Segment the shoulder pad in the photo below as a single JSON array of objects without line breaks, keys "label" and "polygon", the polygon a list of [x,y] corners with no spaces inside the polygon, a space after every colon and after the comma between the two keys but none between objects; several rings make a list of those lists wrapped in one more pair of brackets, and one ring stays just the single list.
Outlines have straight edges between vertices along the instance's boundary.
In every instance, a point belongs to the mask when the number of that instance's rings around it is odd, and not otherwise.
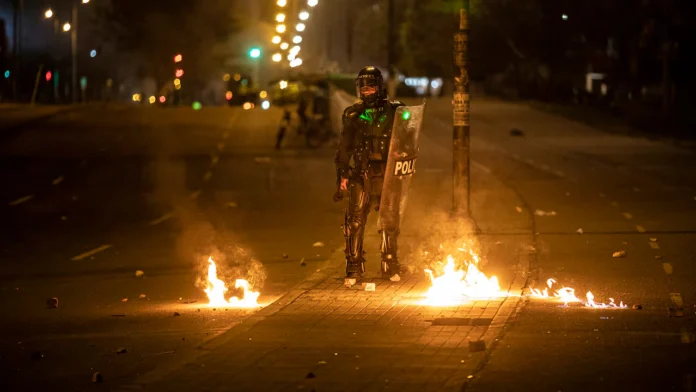
[{"label": "shoulder pad", "polygon": [[393,100],[389,102],[393,107],[406,106],[403,102],[397,100]]},{"label": "shoulder pad", "polygon": [[363,111],[362,102],[359,102],[349,106],[345,109],[343,114],[344,118],[351,118],[357,116],[359,116]]}]

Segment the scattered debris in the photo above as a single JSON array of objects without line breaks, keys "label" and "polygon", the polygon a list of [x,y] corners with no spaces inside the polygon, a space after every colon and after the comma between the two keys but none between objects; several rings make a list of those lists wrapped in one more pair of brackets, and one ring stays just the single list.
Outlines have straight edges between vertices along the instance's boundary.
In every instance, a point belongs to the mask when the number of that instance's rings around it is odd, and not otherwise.
[{"label": "scattered debris", "polygon": [[305,266],[308,264],[306,263],[304,258],[302,258],[300,262],[300,266]]},{"label": "scattered debris", "polygon": [[652,238],[652,236],[649,240],[651,241],[649,242],[656,242],[658,241],[657,238]]},{"label": "scattered debris", "polygon": [[229,208],[234,208],[238,207],[238,204],[235,202],[230,202],[225,205]]},{"label": "scattered debris", "polygon": [[672,317],[683,317],[683,308],[669,308],[669,316]]},{"label": "scattered debris", "polygon": [[135,275],[136,278],[142,278],[144,275],[144,271],[140,270],[136,270]]},{"label": "scattered debris", "polygon": [[116,354],[123,354],[127,353],[127,349],[125,348],[120,348],[116,350]]},{"label": "scattered debris", "polygon": [[50,308],[57,308],[58,306],[59,301],[58,298],[54,297],[52,298],[51,298],[46,301],[46,305]]},{"label": "scattered debris", "polygon": [[282,255],[283,259],[288,259],[289,257],[289,255],[288,254],[284,254]]},{"label": "scattered debris", "polygon": [[537,250],[536,249],[534,245],[533,245],[530,244],[525,246],[525,250],[526,250],[532,254],[536,253]]},{"label": "scattered debris", "polygon": [[401,281],[400,280],[400,275],[398,274],[394,274],[391,278],[390,276],[390,281],[395,282]]},{"label": "scattered debris", "polygon": [[31,360],[38,361],[44,358],[44,355],[39,351],[35,351],[31,356]]},{"label": "scattered debris", "polygon": [[662,256],[661,255],[657,255],[653,257],[656,259],[662,259]]},{"label": "scattered debris", "polygon": [[475,341],[469,341],[469,352],[473,352],[471,353],[485,351],[486,347],[485,341],[483,340],[479,340]]},{"label": "scattered debris", "polygon": [[584,230],[581,228],[579,228],[575,231],[579,234],[584,234]]},{"label": "scattered debris", "polygon": [[522,130],[515,128],[514,128],[510,130],[510,135],[516,137],[522,137],[524,136],[524,132]]},{"label": "scattered debris", "polygon": [[127,302],[128,300],[128,298],[123,298],[122,297],[121,302]]},{"label": "scattered debris", "polygon": [[319,361],[318,364],[323,365],[328,363],[325,361]]},{"label": "scattered debris", "polygon": [[533,213],[537,216],[555,216],[558,214],[554,211],[545,211],[538,209]]},{"label": "scattered debris", "polygon": [[311,379],[316,377],[314,373],[310,372],[306,375],[306,377],[304,378]]},{"label": "scattered debris", "polygon": [[614,258],[622,258],[626,257],[627,253],[625,252],[627,251],[621,250],[614,252],[612,256]]},{"label": "scattered debris", "polygon": [[632,307],[632,309],[637,310],[642,310],[643,308],[643,306],[639,304],[634,304]]},{"label": "scattered debris", "polygon": [[190,301],[185,301],[182,303],[186,304],[190,304],[198,302],[197,300],[192,300]]},{"label": "scattered debris", "polygon": [[174,312],[173,315],[173,316],[177,317],[175,316],[180,316],[182,315],[178,312]]},{"label": "scattered debris", "polygon": [[323,242],[319,241],[320,242],[315,242],[313,245],[313,247],[318,248],[324,247],[326,245]]},{"label": "scattered debris", "polygon": [[146,294],[140,294],[139,297],[141,299],[143,299],[147,297]]},{"label": "scattered debris", "polygon": [[357,279],[351,278],[345,278],[344,281],[344,285],[348,288],[350,288],[357,283]]},{"label": "scattered debris", "polygon": [[523,210],[520,206],[516,206],[515,208],[518,213],[522,213],[523,211]]},{"label": "scattered debris", "polygon": [[92,378],[92,383],[101,383],[103,380],[103,376],[98,372],[94,372]]},{"label": "scattered debris", "polygon": [[689,332],[685,330],[681,330],[681,343],[685,344],[689,344],[694,343],[695,339],[695,338],[694,334]]},{"label": "scattered debris", "polygon": [[271,158],[269,157],[255,157],[254,160],[257,163],[269,163],[271,162]]},{"label": "scattered debris", "polygon": [[374,291],[376,290],[375,283],[362,283],[362,286],[365,291]]}]

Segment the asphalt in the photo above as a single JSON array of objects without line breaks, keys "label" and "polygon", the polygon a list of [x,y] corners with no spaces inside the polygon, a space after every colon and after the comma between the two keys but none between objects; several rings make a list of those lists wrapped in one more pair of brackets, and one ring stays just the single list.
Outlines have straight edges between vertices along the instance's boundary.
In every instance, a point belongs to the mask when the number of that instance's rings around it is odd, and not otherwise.
[{"label": "asphalt", "polygon": [[[591,290],[597,301],[621,300],[628,309],[593,309],[523,296],[496,311],[491,327],[456,339],[487,341],[487,351],[474,353],[458,341],[439,359],[444,346],[433,349],[421,339],[380,342],[378,320],[364,332],[378,334],[359,343],[342,337],[353,321],[329,315],[337,326],[323,325],[325,307],[307,307],[317,297],[333,301],[344,295],[330,280],[340,273],[341,207],[330,200],[334,183],[331,148],[305,150],[296,139],[280,152],[272,150],[279,111],[205,109],[199,112],[118,108],[71,112],[29,127],[2,140],[2,196],[5,200],[0,269],[0,301],[9,320],[2,324],[1,365],[15,390],[47,389],[136,388],[149,390],[262,390],[262,384],[280,389],[353,390],[396,389],[383,381],[381,371],[402,390],[440,390],[445,386],[470,391],[693,390],[696,358],[694,234],[696,227],[696,163],[693,152],[661,141],[608,133],[516,103],[477,99],[472,105],[472,212],[478,231],[487,273],[500,276],[502,287],[543,288],[550,277],[582,296]],[[421,241],[447,240],[450,222],[439,215],[448,205],[451,144],[450,107],[446,100],[433,100],[427,110],[419,171],[401,244],[405,255],[418,254]],[[265,266],[266,279],[257,274],[264,304],[282,298],[260,311],[210,309],[197,282],[209,254],[229,257],[221,262],[243,274],[253,269],[252,255]],[[352,346],[355,355],[369,356],[381,372],[351,373],[347,382],[343,363],[309,383],[305,378],[309,367],[338,347]],[[432,317],[424,315],[413,324],[388,332],[412,337],[433,334]],[[368,270],[376,269],[376,234],[368,236]],[[105,374],[107,384],[93,385],[88,382],[95,370]],[[111,248],[76,261],[71,258],[106,244]],[[59,308],[46,310],[45,299],[59,297]],[[416,275],[421,265],[406,256]],[[292,350],[279,355],[281,341]],[[352,292],[349,301],[359,301],[362,294]],[[326,242],[324,248],[312,248],[314,241]],[[134,277],[136,269],[145,271],[143,279]],[[626,257],[611,257],[622,249]],[[385,288],[398,294],[401,287]]]}]

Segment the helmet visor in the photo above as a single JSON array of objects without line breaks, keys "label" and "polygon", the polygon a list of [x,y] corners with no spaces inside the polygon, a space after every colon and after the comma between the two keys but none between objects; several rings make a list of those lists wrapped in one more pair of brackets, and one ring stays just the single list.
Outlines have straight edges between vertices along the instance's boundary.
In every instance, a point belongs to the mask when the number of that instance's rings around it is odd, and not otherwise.
[{"label": "helmet visor", "polygon": [[361,98],[365,98],[372,97],[377,95],[379,91],[380,85],[379,81],[375,78],[369,77],[371,78],[360,78],[356,80],[356,95]]}]

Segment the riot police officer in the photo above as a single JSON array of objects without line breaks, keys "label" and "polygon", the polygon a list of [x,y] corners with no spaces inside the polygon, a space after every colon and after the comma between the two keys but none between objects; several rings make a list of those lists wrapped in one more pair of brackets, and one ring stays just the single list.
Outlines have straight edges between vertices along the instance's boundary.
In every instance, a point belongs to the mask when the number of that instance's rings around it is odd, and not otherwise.
[{"label": "riot police officer", "polygon": [[[345,240],[346,272],[347,279],[360,277],[365,270],[364,263],[363,240],[365,225],[371,207],[378,211],[390,144],[395,111],[403,103],[388,100],[381,71],[371,65],[362,69],[355,80],[356,90],[360,101],[345,109],[343,116],[343,127],[335,160],[340,190],[349,191],[349,203],[345,213],[345,219],[343,228]],[[398,229],[381,229],[381,271],[383,277],[393,279],[399,275],[400,267],[397,256],[397,238],[399,233]],[[351,157],[355,165],[350,166]]]}]

